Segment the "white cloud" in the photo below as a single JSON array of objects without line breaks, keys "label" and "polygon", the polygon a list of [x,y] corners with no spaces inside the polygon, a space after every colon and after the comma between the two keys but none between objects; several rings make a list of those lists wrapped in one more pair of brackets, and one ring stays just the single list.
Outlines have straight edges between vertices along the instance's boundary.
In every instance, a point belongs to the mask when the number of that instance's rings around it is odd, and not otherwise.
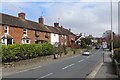
[{"label": "white cloud", "polygon": [[[52,6],[48,8],[47,12],[46,21],[47,24],[53,25],[53,22],[58,21],[57,19],[60,18],[60,21],[61,25],[66,26],[64,27],[70,28],[74,31],[73,32],[77,33],[81,33],[82,32],[88,34],[93,34],[95,36],[101,36],[102,34],[105,30],[109,30],[110,28],[110,3],[106,2],[108,3],[102,3],[96,2],[98,3],[88,3],[90,4],[86,3],[56,3]],[[113,8],[113,24],[114,26],[113,31],[116,31],[117,33],[117,17],[118,17],[117,13],[117,9],[116,4],[118,3],[114,3]],[[91,5],[91,4],[96,4],[92,6]]]},{"label": "white cloud", "polygon": [[[93,2],[87,2],[88,0],[75,0],[77,2],[72,2],[73,1],[74,0],[70,0],[71,2],[68,2],[65,0],[66,2],[58,2],[61,0],[55,0],[57,1],[51,0],[45,0],[47,1],[51,1],[50,3],[46,2],[43,1],[43,0],[40,1],[42,1],[45,3],[28,3],[24,2],[21,4],[11,3],[12,5],[16,7],[10,7],[7,5],[10,8],[17,11],[16,12],[16,13],[20,11],[21,9],[15,10],[21,6],[26,13],[27,11],[28,18],[34,19],[34,16],[31,15],[37,15],[36,21],[40,15],[43,8],[46,10],[44,10],[45,16],[44,14],[45,19],[45,23],[51,25],[53,25],[54,22],[58,21],[58,18],[60,18],[59,22],[61,23],[59,24],[67,28],[71,28],[73,32],[77,33],[81,33],[82,32],[88,34],[93,34],[93,36],[102,36],[102,33],[106,30],[110,30],[110,3],[106,2],[97,2],[94,0],[92,0]],[[113,31],[117,32],[118,28],[118,9],[117,3],[113,3]],[[16,0],[18,1],[20,0]],[[79,2],[80,1],[82,2]],[[33,7],[34,6],[36,7]]]},{"label": "white cloud", "polygon": [[[1,0],[1,2],[110,2],[111,0]],[[114,2],[118,2],[120,0],[112,0]]]}]

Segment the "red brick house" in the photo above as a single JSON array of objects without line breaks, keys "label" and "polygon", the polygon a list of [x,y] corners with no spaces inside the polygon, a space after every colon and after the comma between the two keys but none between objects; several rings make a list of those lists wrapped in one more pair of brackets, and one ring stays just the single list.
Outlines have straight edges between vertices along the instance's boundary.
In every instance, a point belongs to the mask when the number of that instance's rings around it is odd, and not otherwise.
[{"label": "red brick house", "polygon": [[2,21],[0,21],[0,37],[1,43],[6,45],[11,44],[28,44],[32,43],[30,44],[41,43],[46,42],[51,43],[51,34],[52,32],[55,36],[55,34],[59,36],[59,43],[61,44],[65,44],[66,46],[70,46],[71,42],[71,40],[75,40],[75,35],[70,31],[69,30],[59,26],[59,23],[54,23],[54,27],[50,26],[44,24],[44,18],[42,17],[41,16],[38,20],[38,22],[31,21],[26,19],[25,14],[24,12],[23,14],[23,12],[18,14],[18,17],[13,16],[1,13],[0,12],[0,16],[2,16]]}]

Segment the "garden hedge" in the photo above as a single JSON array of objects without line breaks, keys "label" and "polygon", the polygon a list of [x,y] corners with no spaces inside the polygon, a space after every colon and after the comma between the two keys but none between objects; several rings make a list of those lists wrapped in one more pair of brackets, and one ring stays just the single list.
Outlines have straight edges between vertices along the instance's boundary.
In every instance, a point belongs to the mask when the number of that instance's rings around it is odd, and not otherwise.
[{"label": "garden hedge", "polygon": [[42,43],[44,44],[16,44],[5,46],[7,45],[2,45],[2,61],[5,62],[9,62],[23,60],[34,58],[39,56],[43,56],[50,55],[53,53],[53,46],[52,45],[47,43]]}]

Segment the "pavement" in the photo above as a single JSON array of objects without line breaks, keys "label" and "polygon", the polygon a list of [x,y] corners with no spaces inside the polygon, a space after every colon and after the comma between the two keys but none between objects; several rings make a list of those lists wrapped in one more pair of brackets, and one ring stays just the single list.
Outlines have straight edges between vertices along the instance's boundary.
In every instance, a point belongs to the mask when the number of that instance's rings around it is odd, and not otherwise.
[{"label": "pavement", "polygon": [[112,60],[110,57],[111,52],[105,52],[103,62],[102,60],[102,64],[100,68],[95,76],[95,78],[106,78],[104,79],[108,78],[110,79],[114,78],[115,79],[119,77],[115,74],[115,68],[113,67]]}]

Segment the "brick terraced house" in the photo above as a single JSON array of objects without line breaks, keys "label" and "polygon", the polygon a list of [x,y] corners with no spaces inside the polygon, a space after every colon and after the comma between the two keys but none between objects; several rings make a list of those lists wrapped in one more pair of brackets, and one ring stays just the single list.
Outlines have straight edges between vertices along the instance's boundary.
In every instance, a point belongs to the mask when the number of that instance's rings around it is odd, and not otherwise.
[{"label": "brick terraced house", "polygon": [[18,14],[18,17],[13,16],[1,13],[0,12],[0,16],[3,18],[0,20],[0,37],[1,43],[6,45],[11,44],[35,44],[47,42],[53,44],[56,42],[60,43],[61,45],[65,44],[67,46],[71,46],[74,41],[75,41],[75,37],[76,37],[74,33],[73,34],[69,28],[69,30],[64,28],[61,25],[60,27],[58,22],[54,23],[54,26],[45,25],[44,22],[44,18],[41,16],[38,20],[38,22],[30,21],[32,20],[27,20],[25,17],[26,14],[22,12]]}]

